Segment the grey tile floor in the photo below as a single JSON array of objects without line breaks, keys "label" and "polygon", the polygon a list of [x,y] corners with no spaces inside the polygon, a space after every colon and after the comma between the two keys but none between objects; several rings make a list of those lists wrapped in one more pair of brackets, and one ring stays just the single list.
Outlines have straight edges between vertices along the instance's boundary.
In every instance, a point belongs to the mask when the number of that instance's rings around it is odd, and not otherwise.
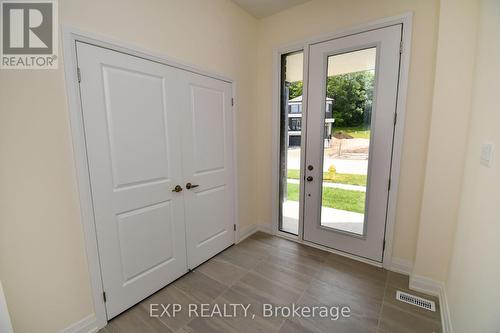
[{"label": "grey tile floor", "polygon": [[[99,333],[160,332],[335,332],[396,332],[441,333],[440,312],[438,299],[408,290],[408,277],[280,238],[262,233],[256,233],[241,243],[229,248],[197,268],[110,321]],[[291,317],[286,314],[264,318],[262,309],[265,304],[291,307],[293,303],[304,306],[349,307],[351,315],[333,320],[323,317]],[[436,302],[437,312],[431,312],[397,301],[395,297],[397,290],[407,291],[422,297],[430,298]],[[216,307],[223,309],[224,304],[228,307],[232,304],[243,304],[250,307],[246,317],[241,307],[236,317],[227,318],[215,317],[201,318],[201,303],[206,303],[210,311]],[[153,314],[160,315],[163,309],[156,304],[179,304],[180,311],[174,316],[150,317],[150,309],[153,304]],[[197,307],[189,316],[189,304]],[[172,307],[168,313],[172,315]]]}]

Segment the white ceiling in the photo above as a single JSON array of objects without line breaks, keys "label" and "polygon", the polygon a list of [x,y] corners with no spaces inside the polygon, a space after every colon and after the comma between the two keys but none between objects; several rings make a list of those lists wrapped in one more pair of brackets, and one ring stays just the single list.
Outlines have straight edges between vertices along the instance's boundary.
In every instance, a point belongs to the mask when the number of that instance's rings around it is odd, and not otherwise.
[{"label": "white ceiling", "polygon": [[239,6],[257,18],[263,18],[295,6],[306,2],[311,0],[232,0]]}]

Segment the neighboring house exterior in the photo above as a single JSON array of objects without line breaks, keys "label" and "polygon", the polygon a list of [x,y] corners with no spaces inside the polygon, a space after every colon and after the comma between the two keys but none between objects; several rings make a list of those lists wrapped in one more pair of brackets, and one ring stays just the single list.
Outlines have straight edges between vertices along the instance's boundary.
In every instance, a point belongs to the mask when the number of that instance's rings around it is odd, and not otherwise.
[{"label": "neighboring house exterior", "polygon": [[[288,123],[288,147],[296,147],[301,145],[302,116],[302,95],[291,99],[288,101],[287,110],[288,115],[287,119]],[[333,99],[326,97],[325,118],[325,139],[331,139],[332,133],[332,128],[334,121],[332,110],[333,110]]]}]

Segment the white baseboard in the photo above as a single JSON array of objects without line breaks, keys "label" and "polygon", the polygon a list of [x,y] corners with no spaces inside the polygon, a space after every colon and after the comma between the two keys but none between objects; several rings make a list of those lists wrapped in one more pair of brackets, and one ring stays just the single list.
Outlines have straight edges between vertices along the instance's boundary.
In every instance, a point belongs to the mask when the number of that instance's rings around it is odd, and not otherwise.
[{"label": "white baseboard", "polygon": [[444,286],[440,295],[439,298],[441,310],[441,317],[443,333],[451,333],[453,332],[450,313],[449,305],[448,303],[446,291],[446,287]]},{"label": "white baseboard", "polygon": [[268,224],[254,224],[252,225],[246,226],[241,228],[239,232],[239,235],[237,243],[238,243],[249,237],[253,234],[259,231],[270,234],[274,234],[273,231],[272,225]]},{"label": "white baseboard", "polygon": [[409,261],[409,260],[393,257],[391,261],[387,267],[384,267],[387,269],[393,272],[394,272],[409,276],[411,274],[413,267],[413,262]]},{"label": "white baseboard", "polygon": [[427,294],[438,297],[441,293],[444,287],[443,283],[432,279],[417,275],[411,273],[409,284],[410,289]]},{"label": "white baseboard", "polygon": [[410,284],[409,288],[413,290],[435,296],[439,298],[439,301],[441,313],[441,321],[442,325],[443,333],[451,333],[453,332],[452,328],[448,302],[444,283],[435,280],[420,276],[412,274],[410,277]]},{"label": "white baseboard", "polygon": [[258,230],[263,232],[266,233],[274,235],[275,233],[272,224],[259,224],[258,226]]},{"label": "white baseboard", "polygon": [[0,282],[0,332],[5,333],[13,333],[13,329],[5,297],[1,281]]},{"label": "white baseboard", "polygon": [[253,234],[258,231],[258,226],[257,224],[254,224],[240,228],[239,232],[238,243],[242,241],[247,238]]},{"label": "white baseboard", "polygon": [[92,314],[60,331],[60,333],[94,333],[98,331],[97,323],[96,318],[94,314]]}]

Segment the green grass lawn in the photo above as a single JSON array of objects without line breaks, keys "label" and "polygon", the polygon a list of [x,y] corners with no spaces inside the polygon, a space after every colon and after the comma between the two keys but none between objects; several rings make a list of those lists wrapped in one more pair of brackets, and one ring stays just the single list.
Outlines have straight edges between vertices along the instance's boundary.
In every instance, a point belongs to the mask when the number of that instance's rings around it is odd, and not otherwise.
[{"label": "green grass lawn", "polygon": [[[365,192],[323,187],[323,191],[322,202],[323,206],[333,208],[360,213],[364,213],[365,207]],[[287,200],[299,201],[299,185],[288,183],[287,186]]]},{"label": "green grass lawn", "polygon": [[[367,180],[367,175],[345,174],[335,173],[332,178],[327,172],[323,172],[323,181],[327,182],[331,182],[345,184],[355,185],[366,186]],[[288,169],[288,178],[293,179],[299,179],[299,170],[295,169]]]},{"label": "green grass lawn", "polygon": [[369,139],[370,137],[370,130],[367,126],[347,127],[335,127],[334,125],[334,133],[338,132],[342,132],[351,136],[354,138],[358,138]]}]

